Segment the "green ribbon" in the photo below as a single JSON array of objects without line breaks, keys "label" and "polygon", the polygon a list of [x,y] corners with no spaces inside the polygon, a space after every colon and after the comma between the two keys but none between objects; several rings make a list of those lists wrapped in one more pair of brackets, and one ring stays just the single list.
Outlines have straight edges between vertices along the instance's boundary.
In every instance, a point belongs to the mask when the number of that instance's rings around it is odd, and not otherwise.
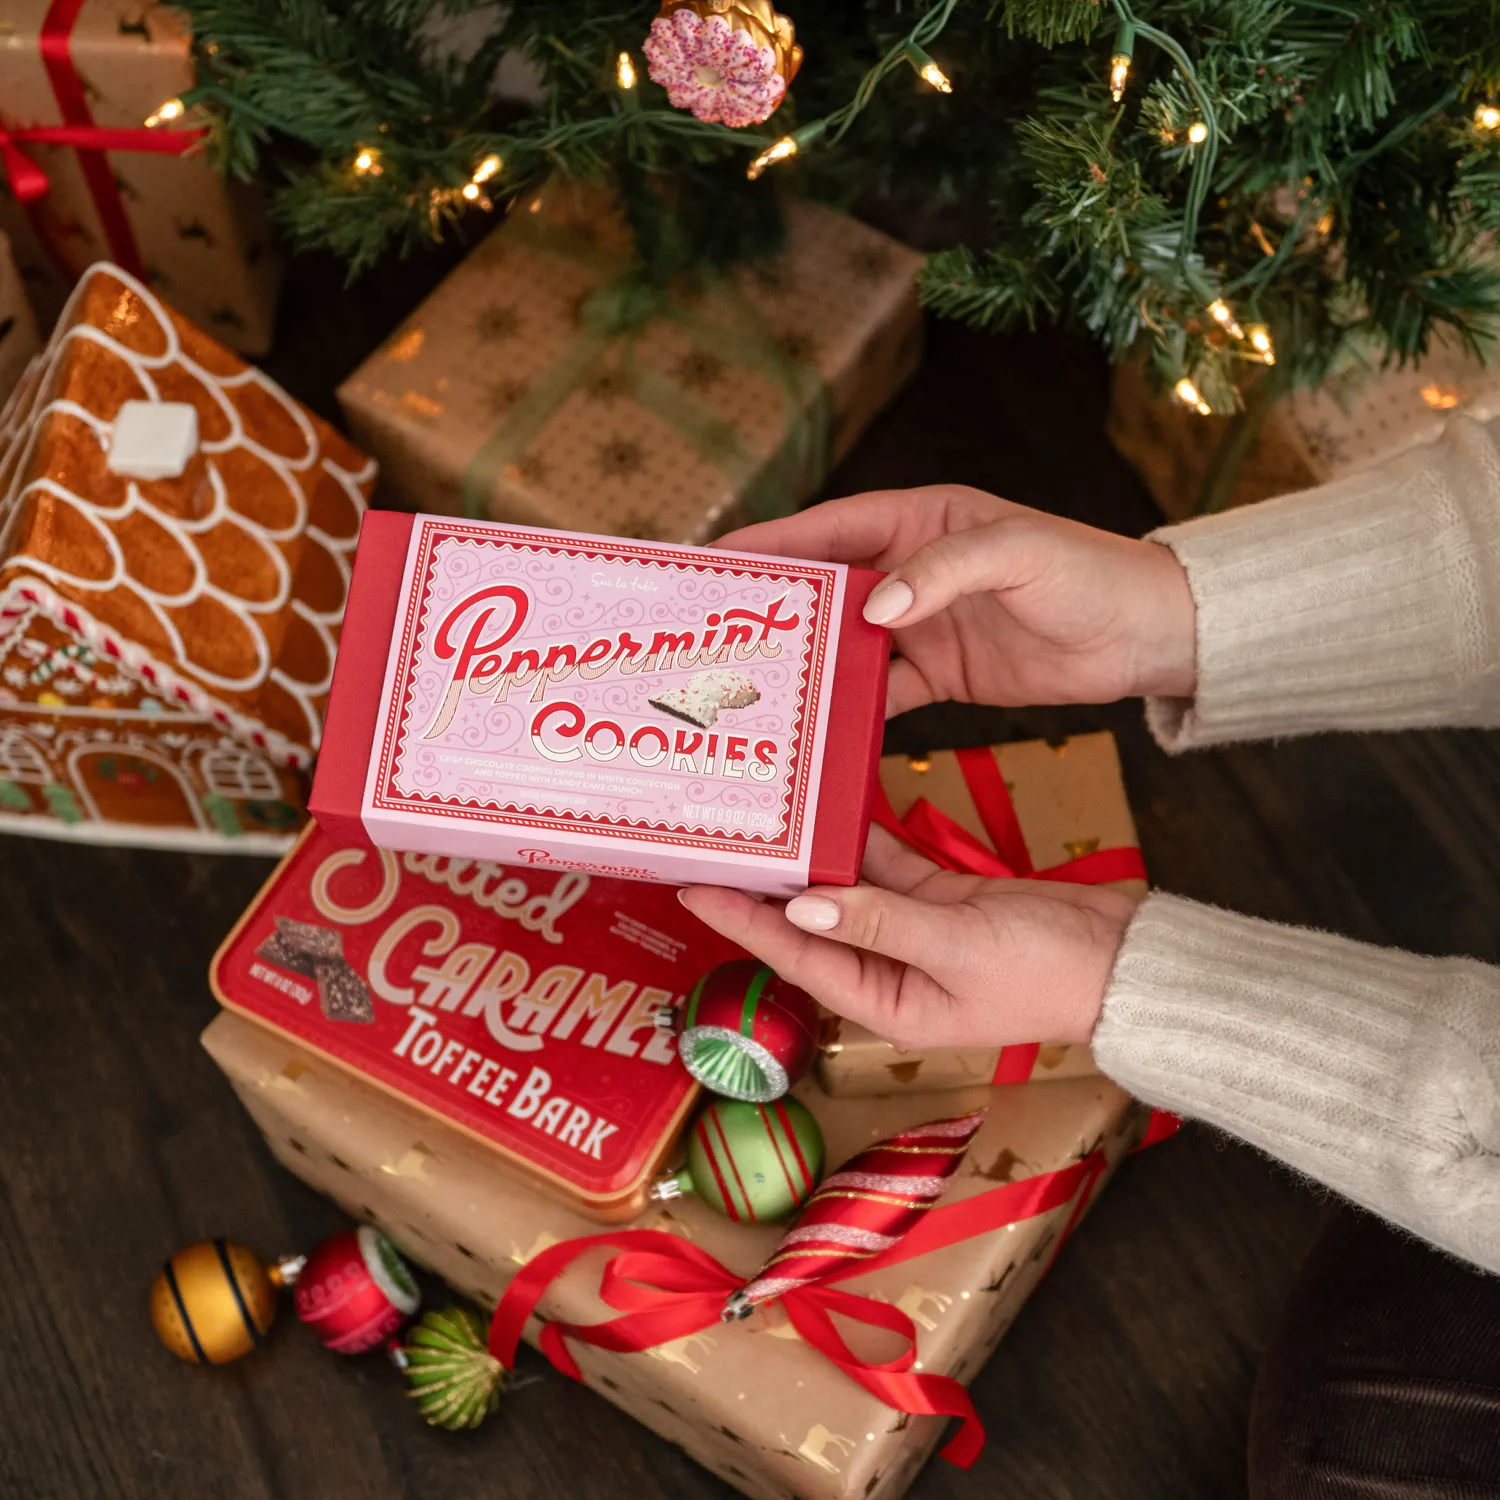
[{"label": "green ribbon", "polygon": [[[786,513],[826,475],[829,458],[831,400],[818,370],[795,359],[766,332],[757,311],[731,279],[715,276],[711,282],[716,309],[728,315],[727,323],[673,300],[668,289],[652,282],[578,228],[553,229],[520,215],[501,231],[538,249],[592,269],[604,279],[581,308],[582,331],[490,431],[465,468],[460,484],[463,514],[486,519],[497,482],[521,456],[572,393],[603,372],[613,355],[624,394],[675,432],[696,454],[719,470],[756,520]],[[733,423],[640,357],[636,340],[643,327],[658,317],[676,324],[702,349],[772,383],[780,393],[784,436],[770,456],[755,453]]]}]

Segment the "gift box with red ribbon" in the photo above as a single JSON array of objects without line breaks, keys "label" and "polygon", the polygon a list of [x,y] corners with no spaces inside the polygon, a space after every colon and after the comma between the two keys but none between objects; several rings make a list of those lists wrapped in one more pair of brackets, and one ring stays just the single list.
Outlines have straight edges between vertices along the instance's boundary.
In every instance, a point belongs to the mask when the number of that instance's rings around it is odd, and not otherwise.
[{"label": "gift box with red ribbon", "polygon": [[[253,1022],[226,1012],[203,1038],[283,1164],[357,1217],[380,1225],[408,1254],[493,1313],[490,1348],[509,1365],[521,1338],[539,1347],[563,1373],[581,1380],[746,1494],[771,1500],[896,1500],[946,1434],[945,1457],[963,1466],[977,1458],[984,1435],[965,1390],[1125,1152],[1171,1132],[1175,1121],[1150,1114],[1098,1075],[1041,1089],[986,1089],[874,1099],[830,1099],[808,1080],[796,1092],[820,1123],[832,1165],[895,1133],[988,1106],[988,1115],[940,1199],[903,1238],[856,1262],[857,1274],[788,1292],[737,1323],[722,1320],[727,1298],[763,1265],[782,1234],[781,1226],[731,1223],[694,1198],[675,1199],[609,1231],[502,1171],[486,1145]],[[514,1400],[545,1402],[545,1394],[518,1392]]]},{"label": "gift box with red ribbon", "polygon": [[280,269],[259,200],[247,186],[222,180],[201,152],[202,132],[177,102],[195,83],[190,30],[179,11],[140,0],[8,0],[0,58],[0,227],[10,234],[29,299],[44,329],[51,326],[73,284],[94,261],[109,260],[159,291],[193,322],[241,353],[258,354],[269,348]]},{"label": "gift box with red ribbon", "polygon": [[[1076,736],[1061,742],[1031,741],[913,757],[893,756],[882,760],[875,821],[944,868],[995,878],[1019,877],[1105,885],[1142,898],[1146,879],[1112,734],[1103,732]],[[1097,1073],[1088,1046],[1043,1042],[997,1048],[922,1048],[900,1051],[859,1025],[834,1018],[826,1024],[817,1067],[820,1082],[830,1094],[847,1097],[1072,1079]]]}]

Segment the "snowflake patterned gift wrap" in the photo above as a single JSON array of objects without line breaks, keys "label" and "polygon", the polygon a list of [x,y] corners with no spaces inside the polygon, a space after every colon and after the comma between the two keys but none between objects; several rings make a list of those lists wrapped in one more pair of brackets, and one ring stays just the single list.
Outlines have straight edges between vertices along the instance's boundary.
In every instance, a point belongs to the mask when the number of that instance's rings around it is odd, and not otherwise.
[{"label": "snowflake patterned gift wrap", "polygon": [[[893,1409],[802,1339],[779,1302],[736,1324],[718,1320],[723,1296],[764,1264],[785,1226],[735,1224],[689,1196],[659,1205],[604,1235],[607,1241],[632,1232],[654,1260],[709,1256],[725,1282],[701,1330],[627,1354],[568,1338],[585,1384],[754,1500],[898,1500],[945,1433],[942,1420]],[[795,1091],[819,1121],[834,1166],[896,1132],[988,1105],[988,1116],[910,1254],[837,1283],[837,1291],[873,1299],[911,1320],[918,1371],[969,1382],[990,1356],[1104,1178],[1141,1134],[1144,1111],[1109,1081],[1096,1077],[1032,1088],[906,1094],[882,1099],[831,1099],[807,1079]],[[600,1225],[496,1167],[486,1146],[254,1021],[224,1013],[202,1039],[283,1164],[356,1217],[379,1225],[412,1257],[488,1310],[526,1267],[562,1243],[600,1235]],[[619,1315],[598,1296],[611,1245],[599,1241],[552,1279],[523,1336],[536,1345],[556,1321],[588,1326]],[[910,1348],[898,1335],[840,1318],[839,1329],[859,1360],[891,1361]],[[682,1266],[683,1275],[704,1276],[701,1259]],[[522,1398],[547,1404],[546,1390]],[[506,1492],[499,1477],[485,1494]]]},{"label": "snowflake patterned gift wrap", "polygon": [[[1387,368],[1351,357],[1317,387],[1297,389],[1270,409],[1237,469],[1224,504],[1229,508],[1316,486],[1383,464],[1409,449],[1438,440],[1450,418],[1462,415],[1484,423],[1500,417],[1500,369],[1475,358],[1456,337],[1438,332],[1421,361]],[[1169,519],[1182,520],[1194,513],[1234,418],[1201,417],[1169,396],[1151,391],[1140,368],[1129,363],[1115,367],[1108,427],[1114,445],[1140,475]]]},{"label": "snowflake patterned gift wrap", "polygon": [[162,304],[151,291],[119,268],[100,263],[80,281],[43,356],[33,362],[0,419],[0,829],[91,841],[265,852],[284,850],[304,816],[308,773],[319,744],[352,557],[375,465],[282,391]]},{"label": "snowflake patterned gift wrap", "polygon": [[920,357],[922,328],[912,280],[923,258],[873,229],[815,204],[790,204],[784,253],[727,274],[687,278],[667,289],[649,288],[632,269],[628,235],[594,192],[559,187],[521,204],[339,390],[355,439],[381,462],[384,492],[408,509],[668,542],[705,542],[736,525],[794,509],[912,374]]}]

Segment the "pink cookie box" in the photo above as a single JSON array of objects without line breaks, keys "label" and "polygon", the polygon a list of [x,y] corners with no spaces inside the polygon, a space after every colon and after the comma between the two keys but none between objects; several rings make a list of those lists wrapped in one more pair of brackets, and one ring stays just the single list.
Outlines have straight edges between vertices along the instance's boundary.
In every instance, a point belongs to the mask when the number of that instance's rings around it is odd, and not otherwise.
[{"label": "pink cookie box", "polygon": [[863,602],[882,575],[870,570],[434,516],[371,512],[363,523],[310,808],[322,826],[343,839],[367,838],[379,847],[672,883],[704,882],[787,896],[811,884],[853,884],[858,877],[879,771],[889,633],[862,620]]}]

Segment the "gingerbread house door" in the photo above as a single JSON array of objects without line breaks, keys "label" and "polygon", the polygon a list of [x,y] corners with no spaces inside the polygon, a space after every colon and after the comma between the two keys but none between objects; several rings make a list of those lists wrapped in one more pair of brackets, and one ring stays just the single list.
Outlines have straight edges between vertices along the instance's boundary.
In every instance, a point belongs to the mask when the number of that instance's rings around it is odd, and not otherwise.
[{"label": "gingerbread house door", "polygon": [[73,785],[89,816],[100,821],[163,828],[209,829],[209,825],[179,767],[161,753],[141,747],[103,743],[80,748],[71,754],[68,762]]}]

